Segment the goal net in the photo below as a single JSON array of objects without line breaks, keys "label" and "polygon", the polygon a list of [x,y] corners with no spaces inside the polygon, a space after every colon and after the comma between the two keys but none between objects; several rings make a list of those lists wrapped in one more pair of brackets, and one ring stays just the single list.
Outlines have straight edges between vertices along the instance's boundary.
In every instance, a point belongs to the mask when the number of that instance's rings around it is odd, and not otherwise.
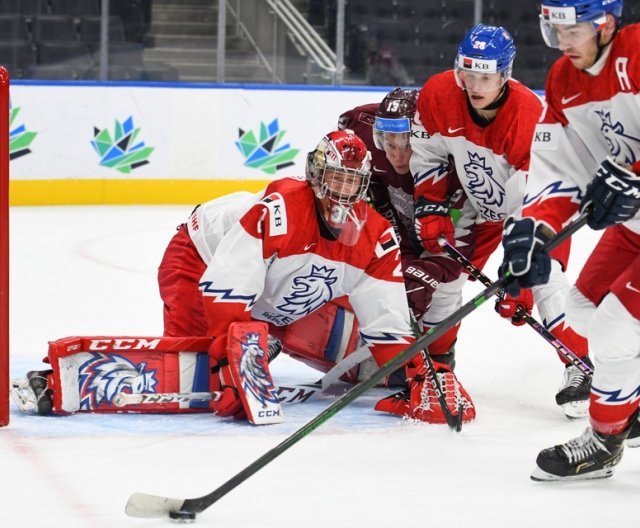
[{"label": "goal net", "polygon": [[0,67],[0,426],[6,426],[9,422],[9,76],[6,68]]}]

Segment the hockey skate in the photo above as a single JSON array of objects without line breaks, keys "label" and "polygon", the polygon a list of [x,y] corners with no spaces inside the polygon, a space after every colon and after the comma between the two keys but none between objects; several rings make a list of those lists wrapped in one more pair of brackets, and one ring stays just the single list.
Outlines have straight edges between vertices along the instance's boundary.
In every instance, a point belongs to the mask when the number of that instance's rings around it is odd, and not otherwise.
[{"label": "hockey skate", "polygon": [[632,424],[631,428],[626,440],[626,447],[633,448],[640,447],[640,415]]},{"label": "hockey skate", "polygon": [[[387,383],[387,387],[403,387],[403,390],[386,397],[377,402],[374,409],[381,412],[386,412],[408,418],[416,418],[410,402],[411,395],[410,380],[407,380],[407,376],[404,367],[394,372]],[[424,414],[425,408],[430,404],[419,403],[419,410],[422,418],[430,418],[422,420],[432,423],[446,423],[443,412],[440,407],[440,404],[432,389],[432,396],[435,397],[434,412],[437,416]],[[438,362],[452,371],[455,366],[455,349],[453,344],[447,353],[435,356]],[[421,373],[415,381],[424,382],[425,375]],[[469,410],[466,411],[466,419],[462,421],[470,421],[474,418],[469,418]],[[444,378],[438,374],[439,380],[441,384],[443,383]],[[398,383],[393,385],[394,375]],[[473,405],[469,397],[468,401],[473,408]],[[398,382],[402,376],[402,383]],[[463,393],[468,395],[462,387]],[[473,414],[475,417],[475,409],[473,409]],[[456,378],[455,383],[459,385]],[[445,391],[446,387],[441,385]],[[455,377],[451,371],[451,376]],[[454,409],[458,409],[457,405]],[[468,410],[468,403],[466,407]]]},{"label": "hockey skate", "polygon": [[[475,419],[476,413],[475,407],[467,391],[458,380],[454,373],[447,369],[439,369],[436,375],[440,386],[443,392],[447,407],[454,416],[462,411],[462,423],[468,423]],[[441,424],[448,423],[445,416],[433,384],[427,375],[422,384],[420,392],[412,390],[410,403],[412,411],[412,418],[428,423]]]},{"label": "hockey skate", "polygon": [[10,393],[16,404],[22,411],[29,412],[35,411],[40,415],[46,416],[51,414],[53,409],[52,392],[47,386],[47,376],[53,372],[52,370],[47,370],[43,371],[28,371],[25,379],[12,380]]},{"label": "hockey skate", "polygon": [[[582,418],[588,416],[589,401],[591,385],[591,378],[571,364],[566,366],[563,377],[563,381],[555,398],[558,405],[563,408],[566,416],[570,418]],[[581,360],[590,367],[593,368],[593,364],[589,358],[586,356]]]},{"label": "hockey skate", "polygon": [[625,441],[634,423],[637,423],[637,410],[630,419],[629,425],[621,432],[617,434],[605,434],[594,431],[592,427],[588,427],[581,436],[559,445],[542,450],[536,459],[537,466],[531,475],[531,479],[535,481],[561,481],[606,478],[613,475],[613,469],[621,460],[623,453]]}]

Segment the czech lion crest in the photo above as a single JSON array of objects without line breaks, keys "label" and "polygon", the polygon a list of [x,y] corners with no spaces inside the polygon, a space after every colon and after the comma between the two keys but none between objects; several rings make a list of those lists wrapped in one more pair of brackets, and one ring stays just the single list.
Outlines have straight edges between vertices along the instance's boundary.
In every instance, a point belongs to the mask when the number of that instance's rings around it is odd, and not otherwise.
[{"label": "czech lion crest", "polygon": [[144,361],[136,365],[124,357],[110,354],[90,353],[90,358],[79,367],[79,377],[80,409],[87,410],[97,409],[101,404],[112,404],[115,396],[121,392],[131,394],[155,392],[155,387],[157,383],[156,370],[146,370],[147,365]]}]

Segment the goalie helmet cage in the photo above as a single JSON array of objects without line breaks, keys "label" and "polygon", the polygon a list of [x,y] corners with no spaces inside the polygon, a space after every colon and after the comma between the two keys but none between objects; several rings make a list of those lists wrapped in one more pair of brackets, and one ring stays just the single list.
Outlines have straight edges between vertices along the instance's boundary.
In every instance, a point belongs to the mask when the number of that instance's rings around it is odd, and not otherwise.
[{"label": "goalie helmet cage", "polygon": [[0,66],[0,426],[6,426],[9,422],[9,75],[6,69]]}]

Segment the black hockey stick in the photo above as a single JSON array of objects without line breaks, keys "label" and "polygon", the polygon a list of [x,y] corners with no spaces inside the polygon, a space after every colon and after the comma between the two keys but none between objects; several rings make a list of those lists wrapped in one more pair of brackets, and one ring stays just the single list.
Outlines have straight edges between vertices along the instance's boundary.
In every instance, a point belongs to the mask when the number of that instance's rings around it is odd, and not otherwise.
[{"label": "black hockey stick", "polygon": [[[173,519],[185,521],[195,519],[196,514],[205,510],[328,420],[343,408],[366,392],[435,340],[493,296],[514,277],[508,272],[436,326],[430,329],[397,356],[386,363],[360,384],[355,386],[309,422],[216,489],[206,495],[191,499],[179,499],[139,493],[135,493],[129,498],[125,510],[126,514],[133,517],[148,518],[168,516]],[[583,226],[588,221],[585,213],[574,222],[568,225],[544,245],[540,250],[549,251],[557,246]]]},{"label": "black hockey stick", "polygon": [[[427,369],[432,387],[438,399],[439,404],[441,408],[447,424],[452,431],[460,432],[462,428],[463,408],[461,403],[458,408],[458,414],[454,416],[448,406],[440,383],[437,377],[437,373],[430,355],[426,347],[419,351]],[[410,311],[412,329],[416,338],[420,337],[420,331],[414,313]]]},{"label": "black hockey stick", "polygon": [[[515,314],[524,321],[549,343],[551,344],[560,355],[569,361],[584,374],[591,378],[593,374],[593,369],[565,345],[537,320],[529,314],[522,306],[518,306]],[[438,242],[446,252],[473,276],[487,287],[492,285],[493,281],[487,276],[453,246],[443,237],[439,237]],[[495,294],[500,299],[504,299],[504,291],[502,290]]]}]

